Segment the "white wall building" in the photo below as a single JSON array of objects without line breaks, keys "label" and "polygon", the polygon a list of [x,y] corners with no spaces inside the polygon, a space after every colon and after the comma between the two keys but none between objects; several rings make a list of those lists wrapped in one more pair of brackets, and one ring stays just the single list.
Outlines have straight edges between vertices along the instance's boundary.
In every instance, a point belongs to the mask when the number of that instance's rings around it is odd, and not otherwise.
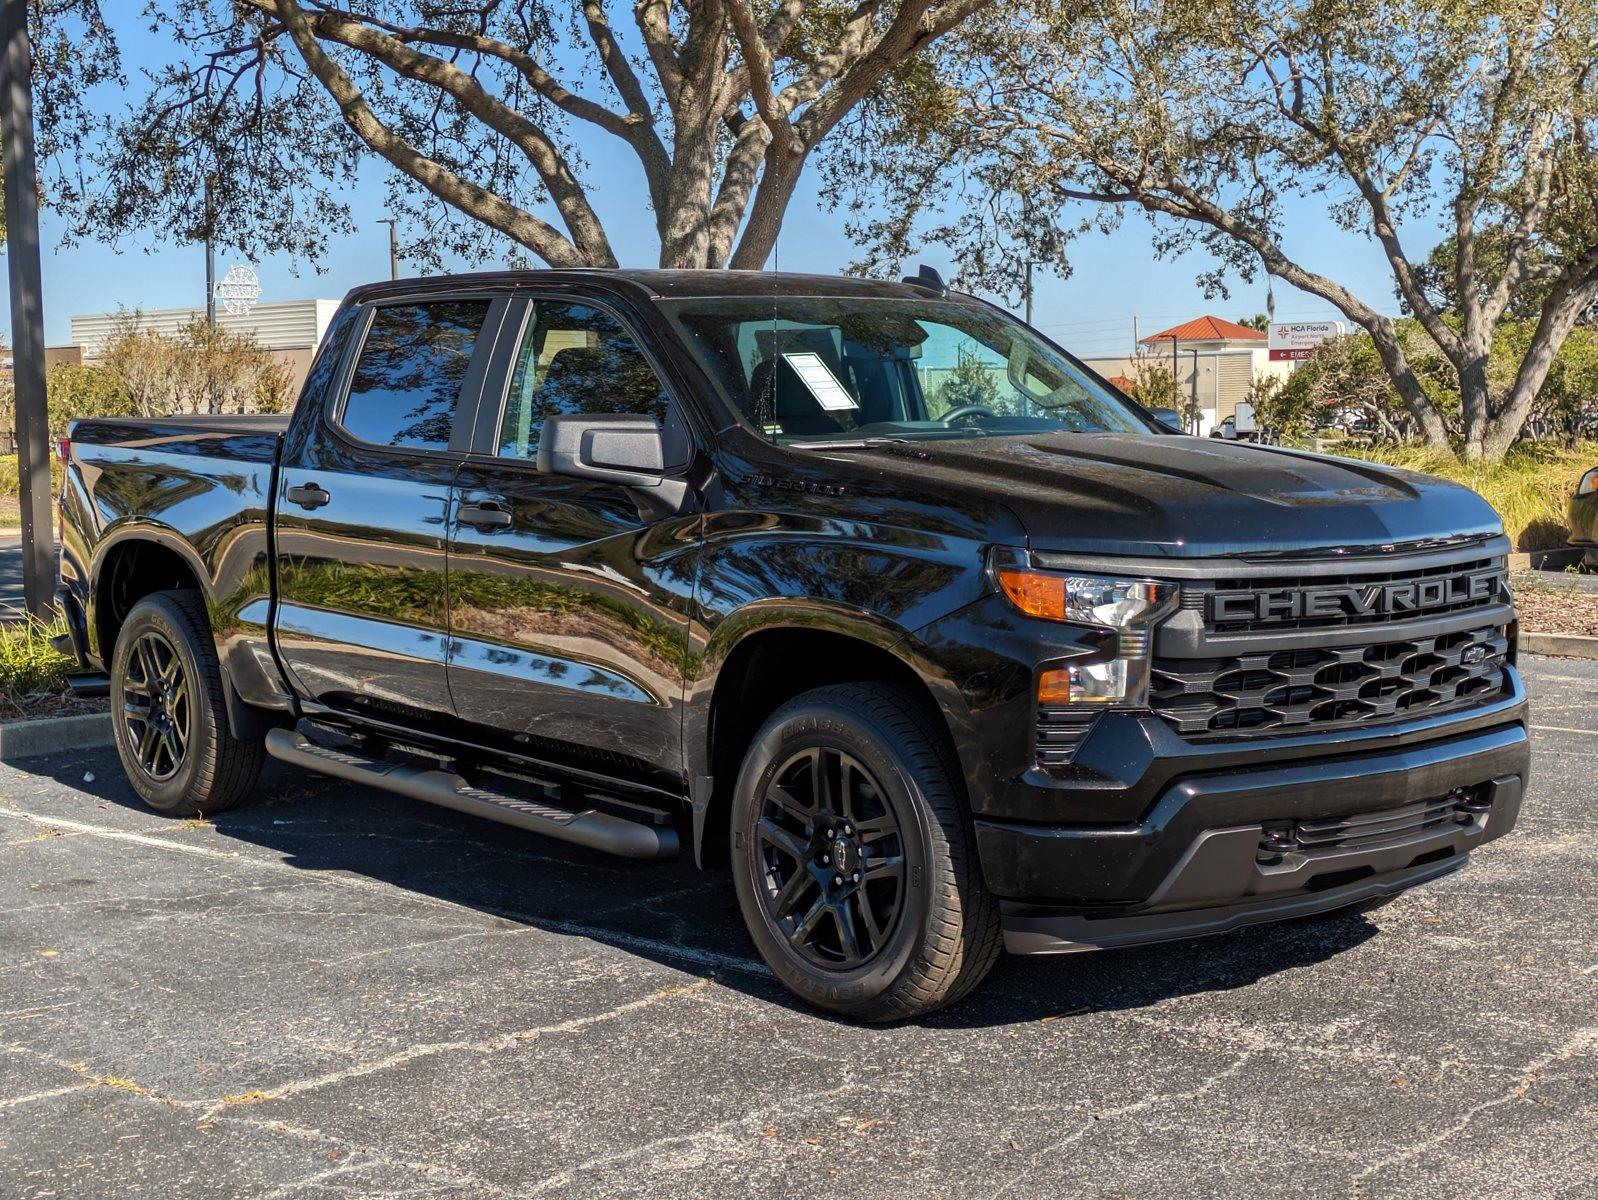
[{"label": "white wall building", "polygon": [[[217,326],[238,333],[252,335],[262,346],[277,353],[291,371],[295,389],[302,382],[317,348],[339,306],[339,300],[319,298],[256,304],[243,316],[230,315],[219,305],[216,316]],[[83,360],[91,362],[99,358],[107,341],[128,323],[136,323],[139,328],[170,336],[178,334],[185,326],[207,318],[203,307],[137,310],[74,316],[70,319],[71,341],[82,348]]]},{"label": "white wall building", "polygon": [[[1184,398],[1195,402],[1201,416],[1200,434],[1206,434],[1234,413],[1239,402],[1245,399],[1255,377],[1290,375],[1295,363],[1269,361],[1267,333],[1217,317],[1206,315],[1140,339],[1143,356],[1155,358],[1174,371]],[[1112,381],[1118,376],[1135,383],[1137,376],[1137,356],[1086,358],[1082,361]]]}]

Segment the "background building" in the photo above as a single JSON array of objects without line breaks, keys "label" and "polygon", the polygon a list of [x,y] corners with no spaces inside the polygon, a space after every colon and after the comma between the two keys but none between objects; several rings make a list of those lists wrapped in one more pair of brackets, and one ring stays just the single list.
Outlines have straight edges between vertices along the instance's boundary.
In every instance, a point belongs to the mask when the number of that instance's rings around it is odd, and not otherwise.
[{"label": "background building", "polygon": [[[1200,434],[1205,434],[1234,413],[1239,402],[1246,399],[1250,385],[1259,376],[1286,377],[1295,364],[1269,361],[1266,332],[1207,314],[1139,340],[1142,360],[1155,359],[1175,374],[1181,392],[1201,414]],[[1140,356],[1084,358],[1084,362],[1106,378],[1137,381]]]},{"label": "background building", "polygon": [[[236,333],[252,335],[258,343],[279,357],[291,372],[292,391],[299,390],[317,348],[339,305],[338,299],[312,299],[257,304],[245,315],[235,316],[217,308],[216,325]],[[94,362],[100,355],[106,343],[129,323],[136,323],[139,328],[169,336],[178,334],[185,326],[207,319],[205,307],[123,311],[71,317],[70,323],[71,340],[81,350],[83,361]]]}]

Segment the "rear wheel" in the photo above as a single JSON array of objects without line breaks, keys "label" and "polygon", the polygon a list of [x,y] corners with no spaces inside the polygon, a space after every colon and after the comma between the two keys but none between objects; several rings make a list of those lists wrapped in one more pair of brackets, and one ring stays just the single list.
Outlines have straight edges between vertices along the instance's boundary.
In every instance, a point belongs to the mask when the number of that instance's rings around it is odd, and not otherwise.
[{"label": "rear wheel", "polygon": [[221,676],[203,600],[193,591],[168,591],[139,600],[124,621],[113,651],[110,676],[115,746],[132,787],[152,809],[175,815],[205,815],[233,807],[255,784],[265,755],[261,740],[233,738],[228,721]]},{"label": "rear wheel", "polygon": [[740,772],[731,814],[735,884],[745,921],[763,958],[786,987],[816,1006],[864,1020],[886,1021],[917,1016],[954,1002],[978,983],[993,965],[1001,945],[996,903],[982,884],[959,770],[943,733],[913,697],[886,685],[849,683],[806,692],[778,710],[756,736]]}]

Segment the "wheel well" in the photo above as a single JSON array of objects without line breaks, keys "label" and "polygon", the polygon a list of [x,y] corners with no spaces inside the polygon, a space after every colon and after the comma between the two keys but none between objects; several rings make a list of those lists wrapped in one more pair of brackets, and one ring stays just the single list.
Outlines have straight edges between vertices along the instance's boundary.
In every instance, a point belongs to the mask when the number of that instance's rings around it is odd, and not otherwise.
[{"label": "wheel well", "polygon": [[199,581],[189,564],[176,552],[155,542],[131,540],[112,547],[101,567],[97,586],[95,613],[97,641],[101,657],[108,665],[118,630],[135,604],[144,597],[156,592],[174,589],[199,589]]},{"label": "wheel well", "polygon": [[724,864],[727,854],[727,819],[737,775],[746,749],[762,725],[785,702],[813,688],[839,683],[884,682],[900,687],[935,717],[939,727],[947,730],[944,718],[925,682],[908,664],[881,646],[848,635],[807,629],[781,628],[752,634],[739,643],[721,666],[711,700],[709,761],[714,780],[714,790],[704,824],[699,856],[704,866]]}]

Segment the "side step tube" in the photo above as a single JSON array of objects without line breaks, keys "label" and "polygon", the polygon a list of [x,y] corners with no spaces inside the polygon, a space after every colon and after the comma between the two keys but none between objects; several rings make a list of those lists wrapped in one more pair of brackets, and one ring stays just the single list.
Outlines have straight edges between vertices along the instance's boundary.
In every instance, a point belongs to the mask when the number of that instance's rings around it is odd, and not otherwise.
[{"label": "side step tube", "polygon": [[352,782],[367,785],[622,857],[641,859],[670,858],[678,852],[678,838],[673,827],[648,825],[592,809],[578,812],[477,787],[457,775],[445,771],[368,757],[318,745],[294,730],[278,728],[267,733],[266,749],[274,758],[299,767]]}]

